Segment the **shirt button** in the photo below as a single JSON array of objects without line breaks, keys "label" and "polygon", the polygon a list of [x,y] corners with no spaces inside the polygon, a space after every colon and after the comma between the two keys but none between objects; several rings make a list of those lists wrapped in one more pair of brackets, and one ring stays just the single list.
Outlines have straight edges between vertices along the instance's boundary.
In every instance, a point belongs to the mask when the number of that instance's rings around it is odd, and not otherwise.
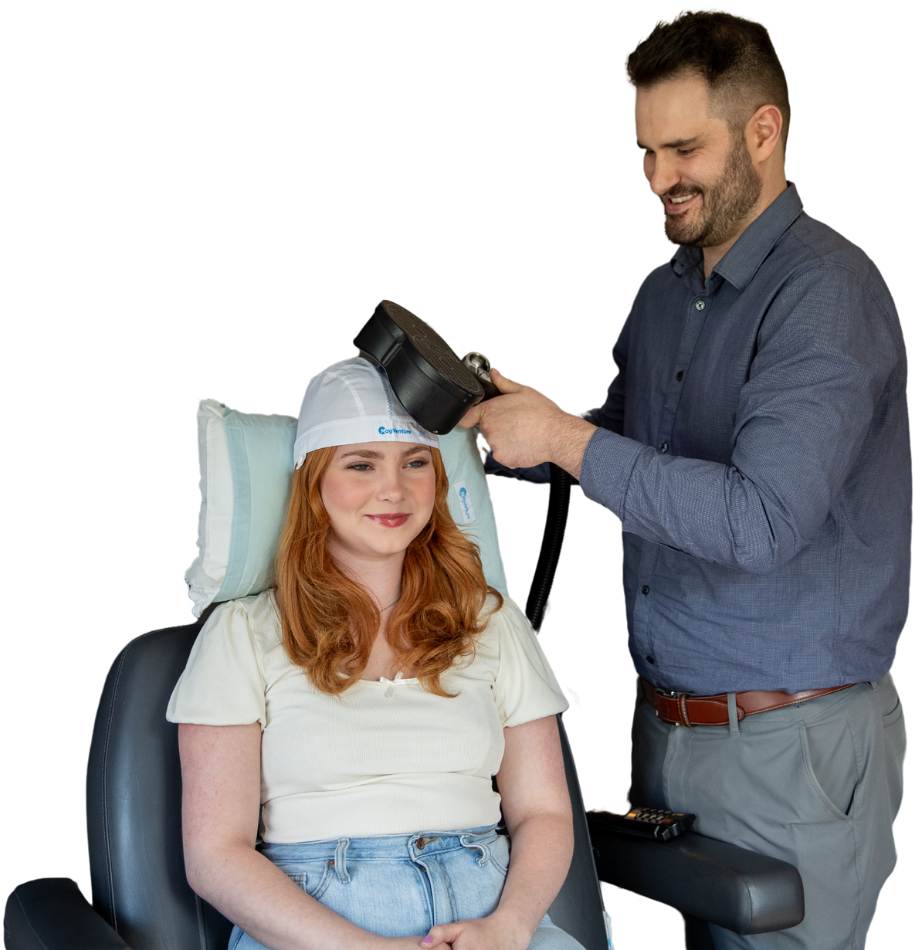
[{"label": "shirt button", "polygon": [[641,589],[641,593],[644,595],[648,595],[650,591],[650,587],[646,585],[644,585]]},{"label": "shirt button", "polygon": [[652,655],[648,655],[645,659],[649,664],[654,665],[655,665],[655,660]]},{"label": "shirt button", "polygon": [[701,300],[696,301],[695,306],[696,310],[700,311],[704,310],[705,306],[705,301],[700,299]]},{"label": "shirt button", "polygon": [[662,454],[667,452],[669,447],[667,442],[666,441],[661,443],[659,449]]},{"label": "shirt button", "polygon": [[678,382],[682,380],[683,378],[683,371],[679,371],[676,373],[676,377],[675,377]]}]

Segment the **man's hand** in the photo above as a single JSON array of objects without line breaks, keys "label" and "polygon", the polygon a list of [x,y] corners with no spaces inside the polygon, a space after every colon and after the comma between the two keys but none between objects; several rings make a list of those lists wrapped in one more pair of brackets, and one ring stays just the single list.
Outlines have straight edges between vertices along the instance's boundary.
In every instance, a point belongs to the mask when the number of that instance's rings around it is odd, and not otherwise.
[{"label": "man's hand", "polygon": [[537,390],[514,382],[494,369],[490,372],[492,380],[502,395],[478,404],[469,410],[459,423],[464,429],[479,425],[497,461],[509,467],[530,467],[545,461],[553,462],[578,479],[585,450],[596,428],[585,420],[565,412]]}]

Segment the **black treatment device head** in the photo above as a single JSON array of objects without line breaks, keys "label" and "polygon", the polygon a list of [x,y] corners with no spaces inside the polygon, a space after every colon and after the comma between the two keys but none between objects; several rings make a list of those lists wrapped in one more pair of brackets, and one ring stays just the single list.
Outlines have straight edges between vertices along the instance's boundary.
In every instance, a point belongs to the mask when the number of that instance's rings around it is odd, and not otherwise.
[{"label": "black treatment device head", "polygon": [[[488,378],[488,362],[477,354],[469,354],[463,362],[441,337],[422,320],[398,304],[383,299],[354,340],[361,356],[384,368],[393,391],[411,416],[425,428],[440,435],[449,433],[469,408],[496,392]],[[469,366],[467,362],[471,356],[475,358]]]}]

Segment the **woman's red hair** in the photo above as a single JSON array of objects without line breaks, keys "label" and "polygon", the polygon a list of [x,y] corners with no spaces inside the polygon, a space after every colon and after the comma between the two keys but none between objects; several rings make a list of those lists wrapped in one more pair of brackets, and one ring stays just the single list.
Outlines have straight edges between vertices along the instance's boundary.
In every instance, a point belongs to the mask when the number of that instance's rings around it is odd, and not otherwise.
[{"label": "woman's red hair", "polygon": [[[311,451],[294,475],[289,509],[277,556],[277,597],[286,648],[291,659],[306,672],[317,689],[330,694],[340,694],[358,680],[365,669],[382,616],[368,590],[345,575],[328,552],[326,543],[331,524],[320,494],[321,479],[335,453],[335,446]],[[405,552],[401,597],[390,616],[386,635],[401,667],[436,695],[449,696],[439,677],[460,658],[470,654],[490,615],[482,611],[487,592],[494,595],[500,608],[503,596],[486,584],[477,546],[456,526],[447,504],[448,481],[438,448],[430,450],[437,483],[432,518]]]}]

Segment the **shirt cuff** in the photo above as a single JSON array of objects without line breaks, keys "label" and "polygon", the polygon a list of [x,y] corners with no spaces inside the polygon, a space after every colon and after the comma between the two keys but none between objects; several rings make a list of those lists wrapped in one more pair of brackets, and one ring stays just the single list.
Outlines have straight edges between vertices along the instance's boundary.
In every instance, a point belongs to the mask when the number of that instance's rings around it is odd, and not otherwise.
[{"label": "shirt cuff", "polygon": [[484,460],[484,471],[486,475],[505,476],[534,483],[548,483],[551,481],[549,463],[545,462],[531,467],[523,467],[511,468],[495,460],[491,450],[486,453]]},{"label": "shirt cuff", "polygon": [[581,469],[580,484],[585,496],[599,503],[624,519],[625,503],[631,474],[639,456],[649,449],[643,444],[599,427],[586,447]]}]

